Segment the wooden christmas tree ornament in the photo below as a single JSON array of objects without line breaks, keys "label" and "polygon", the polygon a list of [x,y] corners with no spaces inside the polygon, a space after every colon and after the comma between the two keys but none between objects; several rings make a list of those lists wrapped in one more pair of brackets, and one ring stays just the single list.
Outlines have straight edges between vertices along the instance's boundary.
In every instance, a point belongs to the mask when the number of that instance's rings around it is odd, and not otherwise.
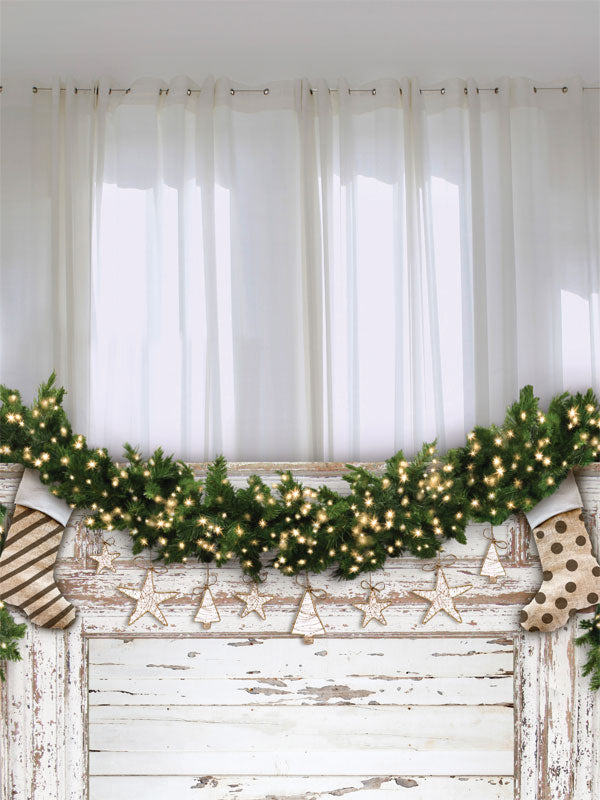
[{"label": "wooden christmas tree ornament", "polygon": [[[324,636],[326,632],[317,610],[315,602],[315,598],[324,598],[327,593],[323,590],[315,590],[311,585],[307,574],[303,594],[291,632],[293,635],[302,636],[305,644],[313,644],[315,636]],[[298,580],[297,584],[302,585]]]},{"label": "wooden christmas tree ornament", "polygon": [[212,624],[220,621],[220,615],[218,609],[211,591],[210,586],[216,584],[216,577],[211,583],[210,576],[210,572],[207,565],[207,572],[206,581],[204,587],[197,587],[192,594],[197,594],[199,589],[202,593],[200,605],[195,617],[194,621],[201,623],[204,630],[209,630]]},{"label": "wooden christmas tree ornament", "polygon": [[493,584],[497,582],[498,578],[504,577],[506,572],[500,560],[498,549],[502,550],[506,550],[508,546],[505,541],[495,539],[492,529],[489,535],[484,531],[484,536],[490,543],[480,571],[480,575],[489,578],[489,582]]}]

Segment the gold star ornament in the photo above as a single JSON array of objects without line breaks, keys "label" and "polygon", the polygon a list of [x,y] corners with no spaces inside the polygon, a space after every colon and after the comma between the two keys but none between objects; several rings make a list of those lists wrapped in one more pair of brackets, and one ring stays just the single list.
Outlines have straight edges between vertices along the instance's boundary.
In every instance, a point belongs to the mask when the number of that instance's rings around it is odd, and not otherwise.
[{"label": "gold star ornament", "polygon": [[257,613],[260,618],[264,620],[266,619],[266,613],[264,609],[264,605],[274,599],[274,596],[264,594],[260,594],[257,583],[253,583],[250,592],[245,594],[236,594],[235,596],[240,600],[245,603],[245,608],[241,613],[241,617],[244,617],[253,612]]},{"label": "gold star ornament", "polygon": [[109,545],[107,542],[103,542],[101,555],[91,555],[90,558],[97,562],[96,574],[101,574],[105,570],[109,570],[115,573],[116,569],[113,564],[113,561],[121,555],[119,552],[111,552],[109,549]]},{"label": "gold star ornament", "polygon": [[369,594],[365,602],[359,603],[354,603],[353,606],[363,612],[362,628],[366,627],[373,620],[387,626],[387,622],[382,612],[392,604],[389,602],[382,602],[379,595],[384,584],[374,585],[370,581],[361,583],[361,587],[368,590]]},{"label": "gold star ornament", "polygon": [[118,587],[119,591],[129,597],[137,601],[136,606],[129,619],[128,625],[131,625],[148,613],[155,617],[162,625],[167,625],[167,622],[162,611],[159,606],[166,601],[177,596],[178,592],[160,592],[155,589],[154,584],[154,576],[155,570],[151,568],[147,570],[142,588],[139,590],[128,587]]},{"label": "gold star ornament", "polygon": [[467,584],[451,588],[448,584],[442,567],[438,564],[437,568],[436,583],[435,588],[431,590],[412,590],[412,593],[424,599],[428,600],[431,604],[422,621],[424,625],[435,616],[438,612],[443,611],[460,623],[462,622],[461,616],[454,604],[454,598],[463,594],[472,588],[472,584]]}]

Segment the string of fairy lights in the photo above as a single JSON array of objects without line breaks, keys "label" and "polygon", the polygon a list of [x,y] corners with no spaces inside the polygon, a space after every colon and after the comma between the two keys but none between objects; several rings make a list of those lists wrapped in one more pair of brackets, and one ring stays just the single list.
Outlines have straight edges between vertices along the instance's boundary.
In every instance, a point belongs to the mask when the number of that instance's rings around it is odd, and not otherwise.
[{"label": "string of fairy lights", "polygon": [[38,470],[42,481],[74,508],[87,509],[86,525],[93,530],[129,530],[134,554],[148,549],[164,564],[194,559],[219,565],[238,559],[242,570],[256,580],[266,565],[286,574],[318,573],[333,567],[337,576],[347,579],[381,568],[388,558],[396,558],[407,552],[422,558],[433,558],[447,537],[464,542],[468,520],[501,524],[512,512],[529,510],[552,491],[572,467],[597,461],[600,450],[600,410],[593,392],[556,395],[543,413],[531,387],[525,387],[500,426],[476,427],[468,435],[465,445],[441,455],[434,443],[426,443],[410,462],[401,451],[389,459],[380,473],[350,465],[346,477],[350,494],[343,495],[324,485],[314,488],[302,485],[290,471],[283,471],[272,485],[254,474],[243,487],[234,487],[228,477],[226,460],[219,456],[199,481],[190,466],[158,451],[145,460],[136,448],[125,444],[125,463],[112,462],[106,447],[90,448],[82,434],[74,433],[62,404],[65,391],[55,385],[54,374],[40,389],[31,407],[24,404],[18,391],[0,386],[0,461],[21,463]]}]

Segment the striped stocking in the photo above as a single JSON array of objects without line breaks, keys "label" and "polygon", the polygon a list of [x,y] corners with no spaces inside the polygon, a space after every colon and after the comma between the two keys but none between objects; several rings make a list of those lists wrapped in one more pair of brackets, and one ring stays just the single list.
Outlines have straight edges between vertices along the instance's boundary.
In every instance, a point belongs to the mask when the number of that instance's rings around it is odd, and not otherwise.
[{"label": "striped stocking", "polygon": [[53,571],[62,536],[71,511],[67,504],[52,495],[39,479],[36,471],[25,470],[15,501],[16,505],[0,559],[0,599],[19,608],[26,613],[33,623],[46,628],[66,628],[75,620],[75,609],[62,595],[54,580]]}]

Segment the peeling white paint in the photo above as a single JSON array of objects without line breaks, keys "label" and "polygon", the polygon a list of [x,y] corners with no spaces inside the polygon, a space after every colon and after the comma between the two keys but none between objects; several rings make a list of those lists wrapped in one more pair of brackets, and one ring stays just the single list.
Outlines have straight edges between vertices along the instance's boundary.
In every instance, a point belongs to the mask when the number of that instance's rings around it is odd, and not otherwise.
[{"label": "peeling white paint", "polygon": [[[99,551],[102,537],[72,525],[65,535],[57,566],[58,583],[81,612],[76,625],[64,633],[29,627],[23,645],[24,662],[8,665],[8,679],[1,692],[2,800],[87,800],[102,800],[128,800],[140,796],[200,800],[318,800],[329,798],[440,800],[589,800],[600,796],[600,701],[579,673],[583,655],[573,645],[577,621],[549,636],[521,632],[517,613],[540,582],[539,564],[525,524],[513,519],[494,534],[509,541],[506,580],[490,586],[478,574],[487,543],[479,526],[470,526],[468,546],[447,545],[459,560],[447,572],[451,584],[467,578],[475,587],[461,602],[464,626],[438,615],[425,629],[420,623],[424,607],[408,590],[429,582],[420,562],[406,557],[378,574],[394,604],[386,612],[386,631],[360,631],[360,616],[350,604],[364,594],[356,585],[318,576],[313,581],[329,593],[318,605],[329,636],[310,648],[288,636],[300,593],[293,581],[271,572],[267,591],[275,596],[264,620],[239,617],[239,571],[233,566],[218,571],[214,593],[223,621],[206,633],[193,620],[196,604],[190,594],[204,568],[190,565],[174,567],[158,582],[183,596],[164,605],[167,629],[146,619],[128,629],[129,601],[115,590],[119,582],[136,583],[144,573],[128,558],[117,562],[117,574],[97,576],[89,554]],[[577,474],[596,548],[600,499],[600,468],[596,465]],[[300,465],[296,470],[311,485],[326,480],[334,488],[341,488],[340,465]],[[22,468],[0,464],[0,503],[12,503]],[[240,483],[253,470],[268,475],[275,465],[236,465],[232,482]],[[148,749],[154,724],[169,734],[152,749]],[[116,533],[116,548],[129,553],[127,533]]]}]

